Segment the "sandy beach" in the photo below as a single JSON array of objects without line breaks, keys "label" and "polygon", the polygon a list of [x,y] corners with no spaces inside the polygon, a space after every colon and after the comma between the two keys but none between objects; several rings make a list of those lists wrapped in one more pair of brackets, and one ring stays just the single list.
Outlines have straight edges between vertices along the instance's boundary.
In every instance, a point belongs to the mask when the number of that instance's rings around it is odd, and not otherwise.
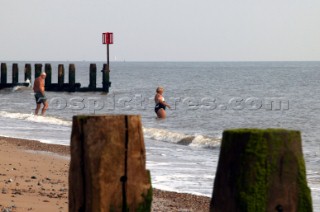
[{"label": "sandy beach", "polygon": [[[69,151],[69,146],[46,144],[35,141],[11,138],[0,137],[0,201],[0,207],[1,211],[45,211],[47,212],[68,211],[68,176],[70,156]],[[153,196],[152,211],[209,211],[210,198],[206,197],[182,193],[170,192],[154,189]]]}]

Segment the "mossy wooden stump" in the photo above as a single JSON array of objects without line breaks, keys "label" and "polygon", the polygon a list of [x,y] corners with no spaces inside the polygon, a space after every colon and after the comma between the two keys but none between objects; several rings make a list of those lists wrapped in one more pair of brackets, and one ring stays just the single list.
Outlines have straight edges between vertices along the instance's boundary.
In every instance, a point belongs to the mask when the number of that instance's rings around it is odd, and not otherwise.
[{"label": "mossy wooden stump", "polygon": [[245,212],[272,211],[312,211],[311,191],[307,185],[305,165],[302,151],[301,142],[301,136],[299,131],[286,130],[282,129],[237,129],[224,131],[221,147],[220,156],[214,183],[213,195],[210,207],[210,211],[224,212],[247,211]]},{"label": "mossy wooden stump", "polygon": [[73,117],[73,122],[71,140],[71,158],[69,176],[69,211],[93,211],[97,212],[102,211],[151,211],[152,195],[152,191],[150,175],[149,171],[145,169],[146,162],[146,158],[144,142],[140,116],[136,115],[110,115],[106,116],[77,116]]}]

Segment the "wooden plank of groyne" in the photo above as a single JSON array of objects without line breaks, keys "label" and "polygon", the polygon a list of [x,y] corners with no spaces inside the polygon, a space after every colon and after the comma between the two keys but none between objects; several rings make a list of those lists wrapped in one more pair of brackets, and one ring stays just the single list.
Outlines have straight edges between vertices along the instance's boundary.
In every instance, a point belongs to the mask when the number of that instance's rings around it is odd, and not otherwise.
[{"label": "wooden plank of groyne", "polygon": [[46,87],[50,87],[52,83],[52,69],[51,64],[47,63],[45,65],[45,74],[46,72],[45,85]]},{"label": "wooden plank of groyne", "polygon": [[89,88],[91,89],[95,89],[96,87],[96,81],[97,69],[96,64],[90,64],[89,75]]},{"label": "wooden plank of groyne", "polygon": [[76,67],[75,69],[75,64],[69,64],[69,85],[74,85],[75,83],[75,73]]},{"label": "wooden plank of groyne", "polygon": [[25,71],[24,69],[25,76],[25,80],[24,78],[25,81],[30,80],[31,82],[31,64],[25,64]]},{"label": "wooden plank of groyne", "polygon": [[5,63],[1,63],[1,84],[3,85],[7,84],[7,64]]},{"label": "wooden plank of groyne", "polygon": [[146,156],[140,115],[109,115],[107,116],[77,116],[73,117],[73,122],[71,140],[71,158],[69,176],[69,211],[151,211],[152,194],[152,190],[149,171],[146,170]]},{"label": "wooden plank of groyne", "polygon": [[19,72],[18,65],[17,63],[13,63],[12,68],[12,84],[17,84],[19,81]]},{"label": "wooden plank of groyne", "polygon": [[58,85],[61,87],[63,87],[64,81],[64,66],[63,64],[59,64],[58,67]]}]

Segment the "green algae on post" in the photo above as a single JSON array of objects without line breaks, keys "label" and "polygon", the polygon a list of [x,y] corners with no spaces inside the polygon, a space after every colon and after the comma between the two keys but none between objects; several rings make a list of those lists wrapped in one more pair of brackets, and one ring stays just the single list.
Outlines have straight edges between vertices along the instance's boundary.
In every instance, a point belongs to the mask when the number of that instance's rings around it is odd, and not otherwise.
[{"label": "green algae on post", "polygon": [[211,211],[275,211],[281,210],[286,211],[312,211],[312,206],[311,193],[306,180],[305,164],[302,151],[301,142],[301,136],[299,131],[282,129],[235,129],[224,131],[223,136],[218,166],[214,184],[213,195],[210,207]]}]

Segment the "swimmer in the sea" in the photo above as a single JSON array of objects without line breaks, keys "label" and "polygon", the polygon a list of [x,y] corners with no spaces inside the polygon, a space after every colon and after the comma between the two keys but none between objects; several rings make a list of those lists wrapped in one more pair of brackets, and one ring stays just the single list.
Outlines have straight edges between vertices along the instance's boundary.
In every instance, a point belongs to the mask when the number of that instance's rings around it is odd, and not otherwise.
[{"label": "swimmer in the sea", "polygon": [[154,99],[155,101],[155,113],[156,113],[158,118],[162,118],[160,119],[166,118],[166,110],[165,112],[166,107],[171,108],[170,105],[165,102],[163,95],[164,90],[163,87],[158,87],[156,90],[156,94]]}]

